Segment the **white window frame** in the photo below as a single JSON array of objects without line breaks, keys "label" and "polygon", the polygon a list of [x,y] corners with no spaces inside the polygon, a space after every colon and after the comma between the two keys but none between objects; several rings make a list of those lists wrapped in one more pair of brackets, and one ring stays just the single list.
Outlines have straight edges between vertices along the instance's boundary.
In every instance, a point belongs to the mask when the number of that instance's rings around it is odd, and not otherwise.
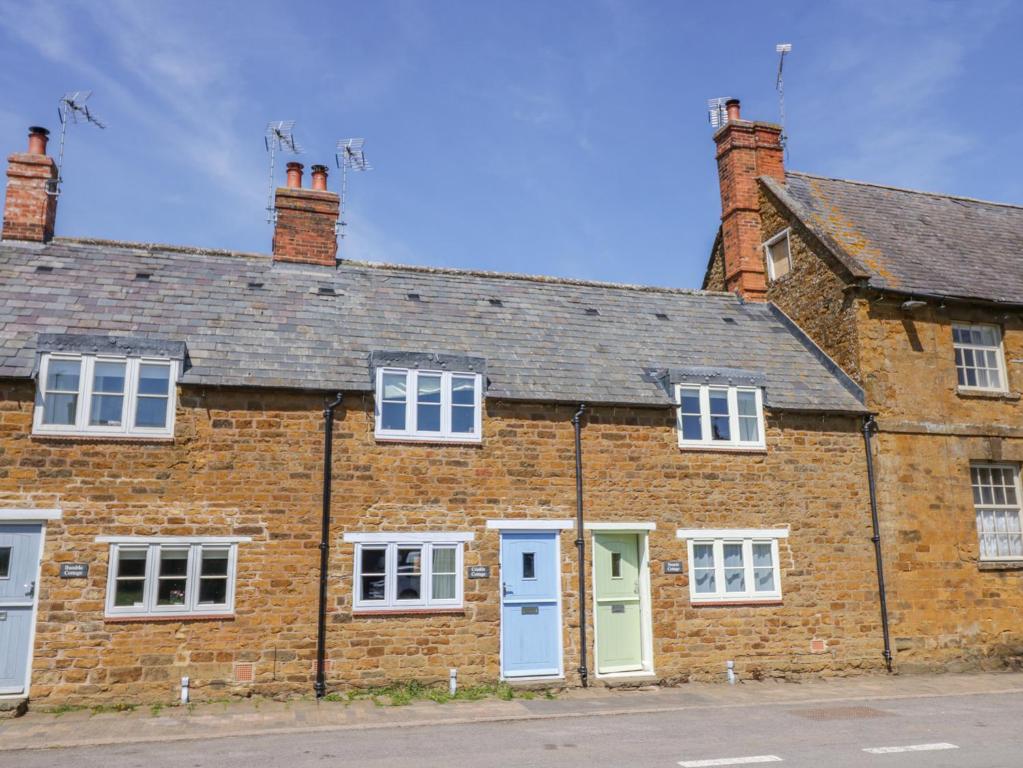
[{"label": "white window frame", "polygon": [[[676,385],[676,408],[678,440],[680,448],[693,448],[744,451],[742,450],[764,450],[766,446],[762,388],[705,384],[694,384],[682,383]],[[716,440],[711,437],[710,390],[728,390],[729,422],[730,440]],[[682,408],[682,389],[698,389],[699,393],[701,428],[701,440],[685,439],[683,435]],[[738,392],[751,392],[755,394],[755,400],[758,434],[758,441],[740,441],[738,405]]]},{"label": "white window frame", "polygon": [[790,228],[785,228],[770,238],[762,244],[763,253],[767,269],[768,276],[771,281],[779,279],[775,274],[773,259],[772,260],[769,248],[784,238],[787,242],[787,257],[789,268],[785,274],[791,273],[793,266],[791,247]]},{"label": "white window frame", "polygon": [[[788,537],[788,529],[727,529],[715,530],[681,529],[677,531],[677,538],[687,539],[687,547],[690,600],[692,604],[711,603],[717,604],[728,603],[779,602],[782,598],[781,575],[778,540]],[[744,581],[747,588],[742,592],[730,592],[725,590],[724,567],[724,548],[725,544],[741,544],[743,548]],[[694,545],[713,546],[716,591],[712,593],[697,593],[696,589]],[[752,553],[754,544],[771,544],[774,589],[769,591],[755,591],[754,567]]]},{"label": "white window frame", "polygon": [[[134,357],[100,354],[45,353],[42,357],[38,374],[33,419],[33,433],[42,435],[75,436],[147,437],[162,438],[173,437],[176,411],[176,386],[179,373],[179,362],[168,358],[143,356]],[[44,423],[45,398],[50,360],[66,360],[79,362],[80,368],[76,419],[73,425]],[[124,363],[125,367],[125,384],[123,396],[121,424],[116,426],[90,425],[93,389],[93,377],[96,362]],[[168,366],[169,370],[166,423],[164,427],[138,427],[134,425],[138,398],[138,384],[141,365],[147,364]]]},{"label": "white window frame", "polygon": [[[464,544],[474,538],[473,534],[457,533],[361,533],[351,533],[344,536],[346,542],[355,544],[352,577],[353,613],[408,611],[429,611],[437,609],[459,609],[464,607]],[[414,600],[398,598],[396,594],[397,580],[397,556],[398,548],[417,547],[421,549],[420,582],[420,598]],[[383,600],[365,600],[362,596],[362,553],[364,549],[385,549],[385,596]],[[433,583],[433,552],[434,548],[455,548],[455,594],[453,598],[436,598],[432,597]]]},{"label": "white window frame", "polygon": [[[229,615],[234,614],[237,567],[237,545],[252,540],[246,537],[215,537],[193,538],[161,537],[97,537],[97,542],[109,544],[107,586],[105,610],[106,617],[141,617]],[[186,595],[184,605],[157,606],[159,573],[158,568],[161,549],[188,549],[188,564],[186,574]],[[147,550],[142,606],[115,606],[115,597],[120,552],[126,550]],[[204,549],[228,552],[226,603],[221,605],[202,605],[198,604],[202,554]]]},{"label": "white window frame", "polygon": [[[388,367],[379,367],[376,372],[375,421],[375,435],[378,439],[387,440],[438,442],[482,442],[482,374],[469,372],[410,369]],[[441,376],[440,431],[420,431],[417,427],[417,407],[418,381],[419,375]],[[406,378],[405,430],[384,429],[382,425],[382,412],[383,378],[385,374],[404,374]],[[452,405],[452,379],[461,377],[474,379],[474,429],[472,433],[451,431],[451,421]]]},{"label": "white window frame", "polygon": [[[999,325],[983,323],[953,322],[952,326],[953,332],[953,361],[956,372],[956,380],[957,390],[971,392],[996,392],[1003,393],[1008,392],[1007,367],[1005,362],[1003,336]],[[1000,387],[987,387],[958,383],[958,365],[955,365],[954,355],[956,351],[963,350],[991,352],[992,347],[986,345],[968,344],[955,341],[954,330],[959,329],[973,329],[976,328],[984,328],[993,330],[997,340],[996,347],[996,358],[1000,383]]]},{"label": "white window frame", "polygon": [[[1015,486],[1016,498],[1016,504],[983,503],[974,498],[974,504],[975,518],[980,509],[987,509],[1005,512],[1015,510],[1017,517],[1017,530],[1023,531],[1023,496],[1021,492],[1020,468],[1018,464],[1003,462],[975,462],[970,465],[970,473],[971,493],[973,488],[973,469],[987,469],[1008,470],[1012,472]],[[999,534],[999,531],[981,531],[978,519],[975,523],[978,539],[978,557],[981,562],[1016,562],[1023,561],[1023,555],[985,555],[982,540],[983,534]],[[1001,533],[1010,534],[1015,532],[1007,531]]]}]

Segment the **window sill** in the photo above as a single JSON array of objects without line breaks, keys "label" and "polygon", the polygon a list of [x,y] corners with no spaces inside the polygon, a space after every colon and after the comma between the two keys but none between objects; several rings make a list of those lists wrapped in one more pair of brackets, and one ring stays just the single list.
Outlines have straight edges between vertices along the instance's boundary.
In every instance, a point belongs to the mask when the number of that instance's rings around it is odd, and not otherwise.
[{"label": "window sill", "polygon": [[435,445],[445,445],[469,447],[478,447],[482,445],[482,438],[453,438],[431,437],[379,435],[378,434],[374,436],[378,443],[401,443]]},{"label": "window sill", "polygon": [[1008,560],[1004,561],[978,561],[978,570],[983,571],[1004,571],[1023,570],[1023,560]]},{"label": "window sill", "polygon": [[733,607],[748,606],[752,607],[761,606],[778,606],[783,604],[782,598],[769,598],[763,599],[749,598],[730,600],[726,599],[718,600],[691,600],[690,607]]},{"label": "window sill", "polygon": [[352,614],[353,618],[372,617],[428,616],[435,615],[465,615],[465,607],[450,607],[448,608],[410,608],[388,609],[353,609]]},{"label": "window sill", "polygon": [[103,623],[160,623],[206,621],[233,621],[236,617],[234,613],[213,613],[209,614],[176,614],[118,615],[106,615]]},{"label": "window sill", "polygon": [[968,398],[1000,400],[1015,402],[1021,400],[1021,394],[1017,392],[993,391],[974,389],[957,388],[956,393],[959,397]]},{"label": "window sill", "polygon": [[176,438],[172,435],[99,434],[72,432],[67,433],[57,432],[34,432],[30,435],[32,440],[51,442],[74,442],[78,443],[89,442],[114,443],[173,443]]},{"label": "window sill", "polygon": [[716,445],[694,444],[679,444],[679,448],[681,452],[701,452],[724,453],[761,454],[767,454],[767,448],[763,445],[748,446]]}]

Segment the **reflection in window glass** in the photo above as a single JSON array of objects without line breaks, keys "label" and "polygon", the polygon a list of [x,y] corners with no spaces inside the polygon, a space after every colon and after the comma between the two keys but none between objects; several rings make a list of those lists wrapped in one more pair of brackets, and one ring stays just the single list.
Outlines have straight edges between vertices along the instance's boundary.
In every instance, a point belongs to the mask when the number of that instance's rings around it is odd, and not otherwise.
[{"label": "reflection in window glass", "polygon": [[122,422],[126,363],[122,362],[96,361],[93,368],[93,381],[89,420],[90,424],[96,426],[120,426]]},{"label": "reflection in window glass", "polygon": [[729,441],[731,437],[728,395],[728,390],[710,389],[709,394],[711,425],[711,435],[714,440]]},{"label": "reflection in window glass", "polygon": [[361,599],[365,601],[383,601],[386,597],[386,549],[363,547],[361,551]]},{"label": "reflection in window glass", "polygon": [[165,428],[167,421],[167,413],[169,398],[170,366],[165,364],[155,364],[141,363],[139,367],[139,374],[135,420],[135,427],[154,428]]},{"label": "reflection in window glass", "polygon": [[406,424],[407,373],[384,373],[383,378],[381,410],[381,427],[390,430],[405,430]]},{"label": "reflection in window glass", "polygon": [[398,546],[397,551],[397,585],[396,596],[398,600],[419,600],[421,596],[421,547],[404,547]]},{"label": "reflection in window glass", "polygon": [[420,374],[417,378],[417,430],[423,432],[439,432],[441,428],[441,375],[426,375]]},{"label": "reflection in window glass", "polygon": [[72,425],[76,423],[81,360],[49,359],[44,400],[43,422],[48,425]]},{"label": "reflection in window glass", "polygon": [[700,389],[696,387],[681,387],[681,407],[682,437],[686,440],[702,440],[702,422],[700,402]]}]

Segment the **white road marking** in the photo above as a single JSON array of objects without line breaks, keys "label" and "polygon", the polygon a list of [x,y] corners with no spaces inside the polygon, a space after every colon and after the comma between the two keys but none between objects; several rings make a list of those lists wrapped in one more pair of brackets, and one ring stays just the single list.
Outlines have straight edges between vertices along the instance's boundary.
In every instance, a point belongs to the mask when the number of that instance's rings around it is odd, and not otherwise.
[{"label": "white road marking", "polygon": [[864,752],[872,754],[886,754],[925,751],[947,750],[960,748],[958,746],[950,743],[930,743],[928,744],[922,744],[903,746],[868,748],[863,749]]},{"label": "white road marking", "polygon": [[713,766],[722,766],[743,765],[776,762],[782,762],[782,758],[774,755],[762,755],[756,756],[710,759],[687,761],[681,761],[677,764],[683,768],[707,768]]}]

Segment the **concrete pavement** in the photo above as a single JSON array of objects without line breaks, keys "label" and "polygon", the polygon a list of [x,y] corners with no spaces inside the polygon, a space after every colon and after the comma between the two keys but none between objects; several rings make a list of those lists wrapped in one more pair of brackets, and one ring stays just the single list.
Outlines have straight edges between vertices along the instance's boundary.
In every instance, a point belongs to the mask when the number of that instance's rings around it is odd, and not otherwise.
[{"label": "concrete pavement", "polygon": [[182,765],[250,766],[287,764],[289,768],[323,764],[324,758],[367,766],[412,762],[417,765],[635,765],[696,767],[781,762],[791,765],[970,766],[1023,766],[1018,724],[1023,716],[1023,673],[860,678],[802,683],[752,682],[736,686],[692,684],[677,688],[636,691],[597,689],[567,692],[556,699],[435,703],[423,701],[402,707],[379,707],[370,702],[244,702],[116,713],[69,712],[59,716],[36,713],[0,724],[0,767],[73,764],[77,766]]}]

